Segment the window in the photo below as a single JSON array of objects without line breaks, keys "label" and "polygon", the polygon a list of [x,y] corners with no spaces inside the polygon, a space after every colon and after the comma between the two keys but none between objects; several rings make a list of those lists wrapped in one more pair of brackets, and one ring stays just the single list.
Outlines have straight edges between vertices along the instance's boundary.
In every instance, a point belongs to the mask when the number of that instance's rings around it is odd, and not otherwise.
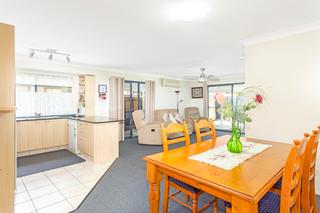
[{"label": "window", "polygon": [[[237,96],[244,88],[244,83],[240,83],[238,84],[213,85],[209,86],[208,87],[209,114],[209,117],[213,119],[215,124],[215,127],[220,130],[231,130],[231,126],[232,122],[230,117],[231,111],[236,101]],[[221,107],[225,107],[223,111]]]},{"label": "window", "polygon": [[72,114],[76,113],[77,105],[73,96],[73,92],[74,79],[77,79],[72,76],[61,76],[38,74],[22,73],[18,73],[16,79],[16,91],[17,117],[30,116],[34,116],[34,113],[39,113],[43,116],[54,115]]}]

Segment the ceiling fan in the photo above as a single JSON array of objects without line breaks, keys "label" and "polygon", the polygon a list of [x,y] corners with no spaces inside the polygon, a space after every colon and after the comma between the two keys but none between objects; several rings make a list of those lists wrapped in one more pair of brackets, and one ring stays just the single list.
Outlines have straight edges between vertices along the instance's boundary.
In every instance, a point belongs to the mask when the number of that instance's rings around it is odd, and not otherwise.
[{"label": "ceiling fan", "polygon": [[209,75],[205,74],[205,68],[200,68],[200,72],[201,72],[199,76],[184,76],[184,79],[187,80],[196,81],[196,80],[200,83],[206,83],[208,80],[213,81],[217,81],[220,79],[217,76],[213,75]]}]

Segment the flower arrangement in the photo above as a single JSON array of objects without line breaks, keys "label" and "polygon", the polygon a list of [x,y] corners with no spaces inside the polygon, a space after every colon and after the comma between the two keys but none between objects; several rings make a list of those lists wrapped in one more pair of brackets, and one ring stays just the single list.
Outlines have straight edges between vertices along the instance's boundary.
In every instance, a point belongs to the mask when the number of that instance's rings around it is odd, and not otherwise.
[{"label": "flower arrangement", "polygon": [[254,109],[259,105],[263,104],[263,103],[265,99],[265,95],[263,91],[259,88],[257,87],[248,87],[244,89],[237,95],[236,102],[234,105],[232,109],[232,135],[227,145],[229,151],[234,153],[238,153],[242,152],[242,144],[240,140],[241,134],[241,130],[239,129],[244,128],[246,122],[252,122],[252,120],[250,116],[249,117],[249,112]]}]

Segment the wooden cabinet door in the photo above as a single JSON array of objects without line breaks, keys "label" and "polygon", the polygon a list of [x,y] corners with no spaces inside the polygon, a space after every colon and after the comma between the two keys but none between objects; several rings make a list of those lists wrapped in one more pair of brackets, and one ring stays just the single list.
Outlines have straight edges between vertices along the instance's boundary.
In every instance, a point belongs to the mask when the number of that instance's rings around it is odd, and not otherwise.
[{"label": "wooden cabinet door", "polygon": [[28,123],[26,122],[17,122],[17,152],[21,152],[28,151],[28,131],[29,131],[28,127]]},{"label": "wooden cabinet door", "polygon": [[57,135],[56,133],[55,135],[55,121],[53,120],[44,120],[46,121],[41,121],[43,122],[42,137],[43,148],[47,148],[54,147],[56,143]]},{"label": "wooden cabinet door", "polygon": [[93,134],[93,125],[89,123],[83,122],[78,122],[78,147],[80,151],[81,152],[86,154],[90,156],[93,156],[93,145],[94,141]]},{"label": "wooden cabinet door", "polygon": [[59,119],[54,121],[54,128],[56,136],[55,146],[61,146],[68,145],[68,125],[67,120],[61,119]]},{"label": "wooden cabinet door", "polygon": [[42,141],[43,141],[42,137],[43,125],[43,121],[27,121],[28,125],[28,146],[28,150],[34,150],[41,149],[43,148],[43,144]]},{"label": "wooden cabinet door", "polygon": [[93,157],[94,152],[93,147],[94,141],[93,126],[95,125],[88,123],[86,123],[85,126],[85,134],[86,140],[85,138],[86,146],[86,150],[88,155],[92,157]]},{"label": "wooden cabinet door", "polygon": [[35,150],[43,148],[42,139],[42,130],[43,128],[42,121],[22,121],[17,123],[17,151],[20,152]]}]

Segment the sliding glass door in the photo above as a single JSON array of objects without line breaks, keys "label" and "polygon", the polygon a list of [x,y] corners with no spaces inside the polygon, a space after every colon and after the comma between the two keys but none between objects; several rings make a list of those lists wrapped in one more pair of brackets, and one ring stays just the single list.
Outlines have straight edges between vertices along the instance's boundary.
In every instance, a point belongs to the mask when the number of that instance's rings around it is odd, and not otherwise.
[{"label": "sliding glass door", "polygon": [[238,83],[240,84],[232,84],[216,85],[212,85],[208,86],[208,90],[209,112],[209,117],[213,119],[215,124],[216,129],[221,130],[231,130],[231,119],[230,117],[232,108],[235,103],[236,98],[238,93],[243,89],[244,89],[244,84],[242,83]]},{"label": "sliding glass door", "polygon": [[125,81],[124,98],[124,110],[125,116],[124,114],[125,120],[125,138],[137,137],[137,132],[134,124],[132,116],[132,112],[136,111],[137,110],[144,110],[145,86],[144,82],[129,81]]}]

